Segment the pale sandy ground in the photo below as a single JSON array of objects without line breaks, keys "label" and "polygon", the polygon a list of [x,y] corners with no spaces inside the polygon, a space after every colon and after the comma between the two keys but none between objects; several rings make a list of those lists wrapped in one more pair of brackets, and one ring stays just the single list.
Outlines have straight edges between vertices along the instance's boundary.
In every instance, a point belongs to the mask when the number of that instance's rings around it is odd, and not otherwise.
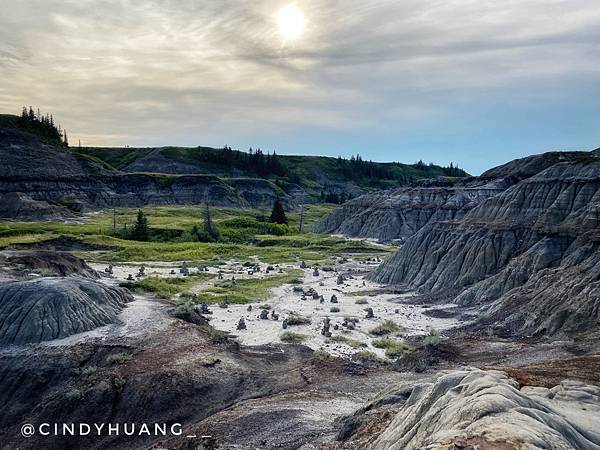
[{"label": "pale sandy ground", "polygon": [[[379,263],[350,260],[344,263],[338,263],[332,272],[320,271],[319,276],[314,276],[312,268],[305,269],[302,286],[305,291],[312,287],[325,298],[325,303],[321,304],[309,296],[301,301],[301,294],[293,291],[295,285],[286,284],[273,289],[268,297],[252,304],[252,311],[247,311],[248,305],[231,305],[226,309],[211,304],[211,325],[220,330],[232,333],[242,345],[261,345],[280,341],[280,336],[286,331],[307,335],[304,344],[316,350],[322,350],[337,356],[349,356],[359,351],[368,350],[384,357],[385,350],[372,347],[371,342],[380,337],[370,335],[369,331],[385,320],[392,320],[402,327],[403,331],[397,335],[386,336],[400,339],[404,336],[428,334],[430,330],[442,331],[456,326],[459,322],[453,318],[431,318],[422,313],[428,309],[420,306],[394,303],[411,294],[385,294],[369,295],[369,291],[383,287],[364,279],[364,273],[375,268]],[[62,344],[88,337],[101,337],[111,333],[131,335],[160,325],[166,319],[157,317],[158,323],[154,324],[152,318],[157,309],[165,308],[161,302],[136,295],[136,301],[129,305],[119,317],[122,323],[102,328],[61,340]],[[232,260],[220,268],[209,268],[208,274],[222,271],[225,279],[230,279],[234,275],[236,279],[265,277],[266,264],[260,264],[262,271],[252,275],[248,275],[248,270]],[[182,262],[162,263],[153,262],[145,264],[147,276],[178,277]],[[354,348],[345,344],[333,342],[320,334],[325,317],[331,319],[331,331],[333,336],[340,335],[367,343],[368,347]],[[141,263],[124,265],[115,265],[113,269],[114,277],[104,281],[111,284],[122,282],[130,273],[135,276]],[[311,325],[291,326],[285,331],[282,327],[283,319],[293,314],[311,318]],[[211,280],[203,281],[189,290],[198,293],[217,282],[216,277]],[[359,318],[354,331],[347,330],[341,325],[346,317]],[[269,320],[259,320],[260,305],[270,305]],[[237,324],[241,317],[245,318],[247,329],[238,331]],[[290,263],[277,266],[286,271],[300,267]],[[365,319],[367,306],[373,308],[376,317]],[[340,273],[347,278],[342,285],[337,285],[337,278]],[[98,272],[103,272],[106,265],[91,264]],[[277,321],[271,319],[270,311],[274,311],[280,316]],[[330,300],[334,293],[338,298],[338,304],[332,304]],[[198,268],[189,265],[190,273],[198,273]],[[365,299],[369,304],[355,304],[358,299]],[[452,308],[456,305],[440,305],[433,308]],[[331,307],[338,307],[340,312],[330,312]],[[269,275],[278,275],[277,270]],[[333,329],[338,324],[338,330]]]}]

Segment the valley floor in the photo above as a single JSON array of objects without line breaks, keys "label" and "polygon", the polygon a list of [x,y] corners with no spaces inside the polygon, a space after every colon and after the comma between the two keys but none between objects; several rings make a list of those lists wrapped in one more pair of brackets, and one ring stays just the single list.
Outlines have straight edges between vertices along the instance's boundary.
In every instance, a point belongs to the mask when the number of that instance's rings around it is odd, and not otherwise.
[{"label": "valley floor", "polygon": [[[15,280],[31,280],[49,276],[45,271],[12,265],[9,258],[33,253],[53,242],[51,256],[73,250],[101,275],[98,282],[111,287],[126,286],[134,296],[113,323],[51,341],[0,347],[0,402],[7,406],[0,418],[0,448],[171,448],[175,449],[318,448],[378,448],[371,439],[391,423],[395,406],[406,400],[401,387],[435,382],[441,371],[468,367],[503,370],[523,385],[551,388],[567,378],[600,387],[598,337],[592,333],[577,340],[505,339],[470,334],[466,329],[473,310],[446,304],[422,305],[412,293],[401,293],[364,279],[379,264],[389,248],[372,243],[350,242],[338,237],[306,235],[253,237],[255,242],[282,239],[271,247],[244,245],[237,251],[221,244],[133,243],[93,235],[77,236],[77,226],[91,230],[90,224],[69,224],[69,235],[36,237],[37,229],[30,224],[28,233],[5,236],[13,247],[0,252],[2,285]],[[158,439],[150,437],[35,437],[25,440],[17,433],[21,423],[63,422],[182,422],[185,435]],[[141,265],[145,268],[143,276],[136,276]],[[246,329],[237,329],[243,317]],[[577,414],[578,402],[568,414]],[[186,264],[180,255],[191,255]],[[229,221],[229,212],[219,213]],[[171,252],[161,259],[164,248]],[[111,263],[112,275],[105,273]],[[296,245],[301,238],[307,245]]]}]

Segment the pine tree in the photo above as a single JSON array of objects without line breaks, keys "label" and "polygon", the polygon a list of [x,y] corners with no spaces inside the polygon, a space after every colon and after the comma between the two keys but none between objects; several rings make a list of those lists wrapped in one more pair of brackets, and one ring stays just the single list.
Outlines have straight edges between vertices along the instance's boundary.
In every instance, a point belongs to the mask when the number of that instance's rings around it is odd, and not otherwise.
[{"label": "pine tree", "polygon": [[131,237],[133,240],[144,241],[148,241],[150,236],[150,232],[147,218],[141,209],[138,212],[136,222],[131,233]]},{"label": "pine tree", "polygon": [[205,209],[203,215],[203,227],[204,231],[209,237],[215,241],[217,241],[221,238],[220,233],[214,224],[211,216],[210,209],[208,203],[205,203]]},{"label": "pine tree", "polygon": [[286,224],[288,223],[286,215],[280,199],[278,195],[275,200],[270,218],[271,222],[279,224]]},{"label": "pine tree", "polygon": [[67,133],[66,128],[63,133],[63,143],[65,147],[69,147],[69,145]]}]

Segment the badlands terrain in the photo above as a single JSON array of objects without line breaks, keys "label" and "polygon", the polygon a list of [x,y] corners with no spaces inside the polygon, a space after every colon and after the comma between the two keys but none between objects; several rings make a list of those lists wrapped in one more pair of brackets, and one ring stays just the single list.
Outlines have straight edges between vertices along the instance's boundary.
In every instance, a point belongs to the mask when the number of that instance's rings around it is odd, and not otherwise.
[{"label": "badlands terrain", "polygon": [[[600,449],[600,271],[599,259],[600,159],[596,152],[549,153],[514,161],[476,177],[416,179],[392,190],[367,192],[338,207],[317,201],[300,209],[296,187],[281,195],[289,224],[271,224],[265,216],[280,188],[268,179],[231,182],[220,176],[195,175],[165,182],[158,174],[131,173],[106,166],[95,157],[46,144],[16,128],[3,127],[0,148],[8,161],[0,175],[0,334],[0,448],[222,449],[291,448],[318,449]],[[21,436],[21,425],[47,423],[182,423],[182,436]],[[141,242],[128,236],[141,206],[150,227]],[[219,238],[199,239],[192,229],[204,223],[209,210]],[[131,171],[166,155],[153,149],[131,163]]]}]

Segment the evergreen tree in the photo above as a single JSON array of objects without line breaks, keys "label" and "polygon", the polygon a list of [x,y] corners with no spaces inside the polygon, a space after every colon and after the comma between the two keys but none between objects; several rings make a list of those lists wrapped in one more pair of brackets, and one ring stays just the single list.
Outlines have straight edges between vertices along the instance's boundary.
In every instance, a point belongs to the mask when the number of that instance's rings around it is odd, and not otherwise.
[{"label": "evergreen tree", "polygon": [[286,215],[280,199],[278,195],[275,200],[270,218],[271,222],[279,224],[286,224],[288,223]]},{"label": "evergreen tree", "polygon": [[147,218],[141,209],[137,213],[137,218],[131,233],[131,237],[133,240],[144,241],[148,241],[150,236],[150,232]]},{"label": "evergreen tree", "polygon": [[205,209],[203,213],[203,230],[212,240],[217,241],[221,238],[220,233],[214,224],[211,216],[210,209],[208,203],[205,204]]}]

